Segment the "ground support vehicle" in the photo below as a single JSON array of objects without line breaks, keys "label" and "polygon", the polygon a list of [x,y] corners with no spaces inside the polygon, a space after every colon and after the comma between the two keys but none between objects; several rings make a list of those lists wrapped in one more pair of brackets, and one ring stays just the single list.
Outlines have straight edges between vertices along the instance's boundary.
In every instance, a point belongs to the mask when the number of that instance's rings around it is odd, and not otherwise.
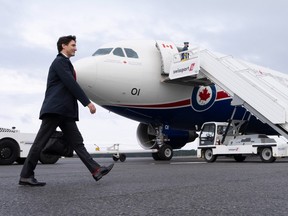
[{"label": "ground support vehicle", "polygon": [[207,122],[202,126],[199,138],[199,143],[197,149],[197,156],[203,158],[208,162],[215,162],[218,156],[228,156],[233,157],[237,162],[241,162],[245,160],[247,155],[256,155],[260,156],[261,160],[267,163],[275,161],[277,157],[288,157],[288,144],[287,139],[281,136],[274,136],[269,137],[264,134],[253,134],[243,135],[239,134],[239,129],[245,121],[237,121],[233,120],[229,123],[225,122]]},{"label": "ground support vehicle", "polygon": [[[6,128],[0,128],[0,165],[9,165],[14,163],[15,162],[20,163],[18,164],[23,164],[28,155],[30,148],[34,141],[36,134],[30,133],[22,133],[14,128],[10,129]],[[45,154],[42,152],[39,159],[41,163],[46,164],[53,164],[57,162],[60,157],[59,155],[55,155]],[[50,138],[49,142],[55,142],[58,138],[58,133],[60,132],[57,132]]]},{"label": "ground support vehicle", "polygon": [[158,151],[157,149],[145,150],[120,150],[120,144],[116,143],[118,144],[113,144],[113,145],[109,147],[108,146],[106,150],[101,150],[99,146],[95,144],[96,148],[95,147],[95,152],[91,153],[94,154],[112,154],[112,157],[115,162],[117,162],[119,159],[121,162],[125,162],[126,158],[126,153],[157,153]]}]

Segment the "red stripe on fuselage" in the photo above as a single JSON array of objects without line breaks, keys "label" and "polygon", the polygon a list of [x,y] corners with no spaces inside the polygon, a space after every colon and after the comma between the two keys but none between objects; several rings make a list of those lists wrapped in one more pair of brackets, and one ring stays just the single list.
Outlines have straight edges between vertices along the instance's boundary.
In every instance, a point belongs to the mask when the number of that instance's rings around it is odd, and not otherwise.
[{"label": "red stripe on fuselage", "polygon": [[187,99],[185,100],[174,102],[162,104],[146,105],[119,105],[122,106],[132,107],[139,108],[166,108],[181,107],[190,105],[190,99]]},{"label": "red stripe on fuselage", "polygon": [[218,91],[217,93],[216,100],[229,98],[230,96],[224,91]]},{"label": "red stripe on fuselage", "polygon": [[[191,102],[191,98],[180,101],[174,102],[162,104],[156,104],[150,105],[152,104],[146,105],[134,105],[120,104],[115,105],[117,106],[129,107],[138,108],[175,108],[187,106],[190,106]],[[217,94],[216,100],[225,99],[230,97],[226,92],[222,91],[218,91]]]}]

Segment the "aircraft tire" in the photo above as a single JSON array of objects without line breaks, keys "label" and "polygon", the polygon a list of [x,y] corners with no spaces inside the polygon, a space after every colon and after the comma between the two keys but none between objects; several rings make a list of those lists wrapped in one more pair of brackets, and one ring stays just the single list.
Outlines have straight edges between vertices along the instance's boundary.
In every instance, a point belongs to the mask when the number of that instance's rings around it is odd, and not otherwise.
[{"label": "aircraft tire", "polygon": [[204,159],[209,163],[215,162],[217,158],[217,156],[215,155],[213,155],[213,153],[212,149],[208,148],[209,149],[205,149],[204,154]]},{"label": "aircraft tire", "polygon": [[155,161],[159,161],[160,159],[158,152],[156,153],[152,153],[152,157]]},{"label": "aircraft tire", "polygon": [[262,162],[267,163],[271,163],[275,161],[276,159],[277,158],[273,157],[273,153],[271,148],[269,147],[264,147],[266,148],[262,148],[260,151],[260,157],[262,161]]},{"label": "aircraft tire", "polygon": [[15,162],[18,157],[19,157],[20,151],[19,145],[13,140],[8,139],[4,139],[0,141],[0,165],[9,165]]},{"label": "aircraft tire", "polygon": [[162,160],[167,160],[167,161],[171,160],[171,159],[173,156],[173,150],[171,146],[166,144],[163,145],[159,148],[158,155],[161,161]]}]

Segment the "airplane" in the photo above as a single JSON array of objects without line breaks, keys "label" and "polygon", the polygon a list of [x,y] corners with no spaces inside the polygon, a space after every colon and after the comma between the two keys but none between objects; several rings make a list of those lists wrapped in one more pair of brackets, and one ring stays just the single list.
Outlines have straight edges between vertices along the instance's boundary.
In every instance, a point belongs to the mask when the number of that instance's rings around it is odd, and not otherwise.
[{"label": "airplane", "polygon": [[[169,79],[169,73],[165,67],[165,62],[171,63],[175,59],[181,62],[181,58],[183,45],[177,45],[172,42],[149,40],[126,40],[104,44],[91,56],[80,59],[73,63],[77,74],[77,81],[89,98],[97,104],[112,112],[139,122],[137,129],[137,138],[140,146],[146,149],[158,149],[158,152],[152,154],[153,160],[170,160],[173,156],[173,149],[180,149],[188,143],[194,141],[198,136],[197,132],[203,123],[211,121],[221,122],[229,120],[233,114],[235,119],[249,119],[249,124],[243,125],[243,132],[248,133],[263,133],[269,135],[275,135],[277,132],[254,116],[249,114],[246,109],[240,106],[235,114],[235,107],[231,105],[232,97],[217,85],[205,78],[194,81],[190,79],[177,79],[173,80]],[[259,71],[268,69],[248,63],[251,67],[259,68]]]}]

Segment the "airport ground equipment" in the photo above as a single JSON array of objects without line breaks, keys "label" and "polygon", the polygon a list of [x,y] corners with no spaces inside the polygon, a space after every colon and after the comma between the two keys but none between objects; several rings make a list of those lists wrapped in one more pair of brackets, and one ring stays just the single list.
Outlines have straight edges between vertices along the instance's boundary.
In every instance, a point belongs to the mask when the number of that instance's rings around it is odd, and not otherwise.
[{"label": "airport ground equipment", "polygon": [[281,135],[288,139],[288,76],[264,67],[260,68],[254,65],[236,59],[231,56],[224,56],[220,57],[207,50],[204,50],[199,53],[201,69],[200,70],[209,80],[218,85],[231,95],[233,98],[231,105],[244,107],[251,113],[263,122],[267,124]]},{"label": "airport ground equipment", "polygon": [[[176,84],[197,86],[204,85],[216,84],[230,95],[232,99],[231,104],[236,109],[241,106],[245,108],[249,113],[257,117],[259,120],[273,128],[279,135],[270,138],[264,134],[245,135],[239,133],[239,129],[250,119],[236,120],[231,117],[230,123],[209,122],[203,125],[198,150],[199,156],[203,156],[209,162],[215,161],[218,155],[233,155],[236,161],[241,161],[245,160],[245,155],[255,154],[260,156],[263,162],[273,162],[276,157],[286,157],[288,154],[287,150],[288,130],[288,76],[273,70],[236,59],[231,56],[227,56],[204,49],[196,47],[184,52],[189,53],[188,58],[183,61],[179,57],[183,52],[173,54],[174,58],[167,60],[163,58],[164,54],[162,52],[167,52],[165,49],[161,50],[163,64],[170,68],[170,71],[163,69],[162,74],[168,76],[162,81]],[[216,127],[228,128],[223,140],[218,139],[223,135],[217,134]],[[229,130],[231,125],[236,134],[231,135]]]},{"label": "airport ground equipment", "polygon": [[120,150],[120,144],[116,143],[118,144],[114,144],[111,146],[106,148],[106,150],[101,150],[101,148],[97,145],[95,143],[95,152],[92,153],[95,154],[112,154],[112,157],[115,162],[117,162],[119,159],[121,162],[125,162],[127,156],[125,155],[128,153],[151,153],[153,154],[158,152],[158,150],[157,149],[145,150]]},{"label": "airport ground equipment", "polygon": [[[10,129],[6,128],[0,128],[0,165],[9,165],[14,163],[15,162],[20,163],[18,164],[23,164],[28,155],[30,149],[32,144],[33,144],[36,134],[30,133],[22,133],[14,128]],[[46,154],[41,153],[39,161],[44,164],[53,164],[57,162],[60,157],[60,156],[56,155],[52,155]],[[53,142],[56,138],[52,136],[49,142]]]},{"label": "airport ground equipment", "polygon": [[[162,60],[164,65],[167,64],[171,67],[169,73],[164,70],[164,74],[169,75],[162,81],[167,82],[189,85],[208,85],[212,83],[217,85],[229,94],[232,97],[231,106],[242,106],[264,123],[265,123],[275,130],[278,134],[288,139],[288,75],[263,67],[252,64],[235,58],[210,51],[206,49],[194,48],[187,51],[189,58],[184,61],[178,57],[184,52],[174,53],[174,58],[167,60]],[[167,52],[164,48],[161,52]]]},{"label": "airport ground equipment", "polygon": [[245,120],[233,120],[229,122],[210,122],[204,123],[201,129],[199,139],[199,143],[197,149],[197,157],[204,158],[208,162],[214,162],[218,156],[228,156],[233,157],[237,162],[241,162],[245,160],[247,155],[256,155],[260,156],[261,160],[266,163],[273,162],[280,157],[288,157],[288,141],[282,136],[277,136],[269,137],[264,134],[257,134],[243,135],[239,134],[239,128],[243,126],[247,121]]}]

